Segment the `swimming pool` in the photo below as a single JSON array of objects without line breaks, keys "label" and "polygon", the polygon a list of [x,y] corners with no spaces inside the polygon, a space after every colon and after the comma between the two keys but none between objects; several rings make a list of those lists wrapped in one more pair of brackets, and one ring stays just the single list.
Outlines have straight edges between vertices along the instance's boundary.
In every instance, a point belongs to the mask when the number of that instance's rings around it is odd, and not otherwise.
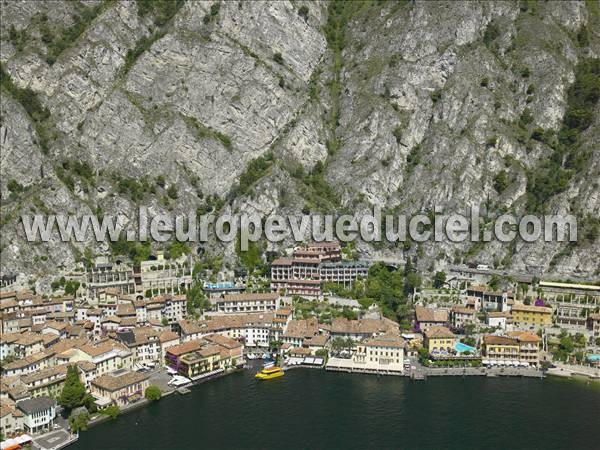
[{"label": "swimming pool", "polygon": [[600,355],[597,354],[587,355],[587,359],[592,362],[599,361],[600,361]]},{"label": "swimming pool", "polygon": [[455,346],[455,350],[459,353],[462,353],[467,352],[474,353],[476,352],[476,348],[469,346],[461,342],[457,342]]},{"label": "swimming pool", "polygon": [[207,282],[203,285],[205,289],[230,289],[235,288],[235,284],[232,282],[227,282],[213,283]]}]

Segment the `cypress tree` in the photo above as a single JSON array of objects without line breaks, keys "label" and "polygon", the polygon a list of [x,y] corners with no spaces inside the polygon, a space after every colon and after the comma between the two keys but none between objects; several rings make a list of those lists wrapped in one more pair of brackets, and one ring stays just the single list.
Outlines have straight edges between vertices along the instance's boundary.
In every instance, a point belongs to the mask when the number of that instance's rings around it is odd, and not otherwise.
[{"label": "cypress tree", "polygon": [[64,386],[59,399],[59,403],[68,411],[80,406],[84,403],[86,392],[85,385],[80,381],[78,370],[74,364],[68,367]]}]

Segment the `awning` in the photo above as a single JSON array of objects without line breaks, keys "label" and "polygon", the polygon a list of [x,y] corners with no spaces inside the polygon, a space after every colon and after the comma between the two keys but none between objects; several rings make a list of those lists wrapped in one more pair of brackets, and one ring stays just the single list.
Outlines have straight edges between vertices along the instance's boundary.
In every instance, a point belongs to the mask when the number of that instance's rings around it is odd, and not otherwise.
[{"label": "awning", "polygon": [[94,403],[99,407],[101,408],[107,406],[109,406],[112,402],[113,401],[109,398],[103,397],[97,397]]},{"label": "awning", "polygon": [[176,387],[182,386],[191,383],[191,380],[185,377],[180,376],[176,375],[167,383],[169,384]]},{"label": "awning", "polygon": [[32,439],[28,434],[24,434],[17,437],[5,440],[1,442],[0,447],[3,450],[20,449],[22,444],[26,444],[32,441]]}]

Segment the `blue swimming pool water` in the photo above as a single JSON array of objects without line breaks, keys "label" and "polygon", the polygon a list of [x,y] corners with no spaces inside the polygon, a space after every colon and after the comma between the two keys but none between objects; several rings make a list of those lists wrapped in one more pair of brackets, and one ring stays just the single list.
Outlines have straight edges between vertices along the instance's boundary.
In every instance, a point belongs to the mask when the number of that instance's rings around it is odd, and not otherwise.
[{"label": "blue swimming pool water", "polygon": [[595,355],[588,355],[587,359],[590,361],[599,361],[600,359],[600,355],[599,355],[593,354]]},{"label": "blue swimming pool water", "polygon": [[235,284],[232,282],[223,282],[219,283],[205,283],[205,288],[208,289],[221,289],[234,288]]},{"label": "blue swimming pool water", "polygon": [[472,347],[460,342],[458,342],[455,346],[455,350],[459,353],[469,352],[474,353],[475,353],[476,349],[473,347]]}]

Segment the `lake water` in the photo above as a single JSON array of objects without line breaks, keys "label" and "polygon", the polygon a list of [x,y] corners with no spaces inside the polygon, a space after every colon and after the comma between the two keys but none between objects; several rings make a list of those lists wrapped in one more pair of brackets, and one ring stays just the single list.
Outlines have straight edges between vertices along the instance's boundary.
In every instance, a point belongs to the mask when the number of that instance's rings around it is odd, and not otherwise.
[{"label": "lake water", "polygon": [[380,377],[356,374],[333,373],[312,369],[294,369],[281,379],[264,382],[257,382],[249,370],[193,387],[191,393],[184,396],[176,394],[80,433],[80,441],[68,449],[132,450],[137,449],[233,449],[247,448],[266,449],[461,449],[566,449],[571,450],[600,449],[600,392],[597,387],[562,379],[492,378],[475,377],[467,378],[432,377],[424,381],[413,381],[400,377]]}]

